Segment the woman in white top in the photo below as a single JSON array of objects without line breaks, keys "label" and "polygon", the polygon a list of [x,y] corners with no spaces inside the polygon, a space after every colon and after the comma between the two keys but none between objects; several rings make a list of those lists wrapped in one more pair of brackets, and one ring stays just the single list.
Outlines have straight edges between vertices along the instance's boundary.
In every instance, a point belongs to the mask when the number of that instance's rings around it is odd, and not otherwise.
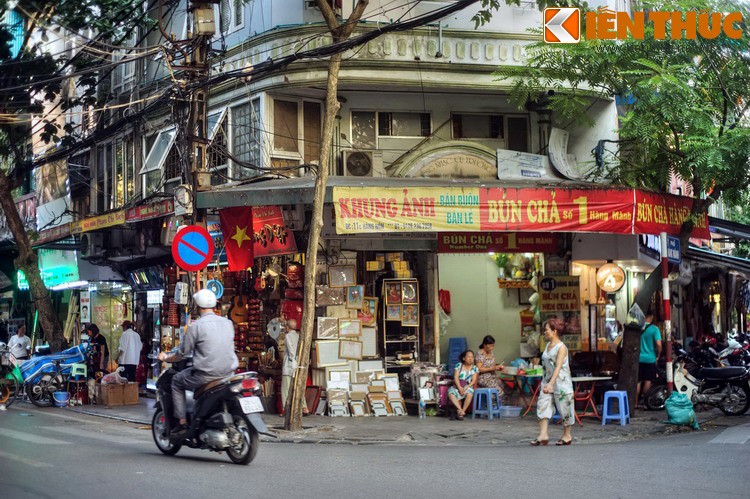
[{"label": "woman in white top", "polygon": [[31,342],[29,337],[25,335],[26,326],[21,325],[18,329],[17,334],[10,338],[8,345],[9,351],[17,360],[21,361],[29,359],[29,355],[31,350]]},{"label": "woman in white top", "polygon": [[549,441],[548,430],[549,421],[553,415],[553,402],[562,419],[563,427],[563,434],[561,439],[556,442],[557,446],[570,445],[572,441],[571,429],[575,421],[574,391],[569,363],[567,348],[559,337],[565,326],[562,320],[553,317],[544,323],[544,333],[545,339],[548,343],[542,355],[542,361],[544,372],[543,385],[537,401],[537,416],[539,420],[540,428],[538,437],[530,444],[534,446],[547,445]]}]

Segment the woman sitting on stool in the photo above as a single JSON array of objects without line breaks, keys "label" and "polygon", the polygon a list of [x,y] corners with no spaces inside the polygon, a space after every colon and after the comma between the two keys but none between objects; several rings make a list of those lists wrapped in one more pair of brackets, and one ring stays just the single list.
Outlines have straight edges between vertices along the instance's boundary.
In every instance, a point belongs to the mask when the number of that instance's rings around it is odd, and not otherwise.
[{"label": "woman sitting on stool", "polygon": [[[479,370],[474,364],[474,353],[470,350],[466,350],[460,356],[460,363],[457,363],[454,370],[454,386],[449,389],[448,396],[452,406],[449,406],[451,420],[456,419],[463,420],[467,410],[471,403],[478,376]],[[463,406],[460,404],[463,400]]]}]

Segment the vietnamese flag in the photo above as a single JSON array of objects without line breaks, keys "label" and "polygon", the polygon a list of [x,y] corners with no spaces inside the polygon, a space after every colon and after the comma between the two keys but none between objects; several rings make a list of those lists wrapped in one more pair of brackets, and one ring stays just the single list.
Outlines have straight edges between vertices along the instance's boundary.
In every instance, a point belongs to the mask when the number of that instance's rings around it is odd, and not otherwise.
[{"label": "vietnamese flag", "polygon": [[227,256],[228,266],[230,271],[238,271],[246,269],[253,266],[254,252],[254,241],[252,207],[235,207],[223,209],[219,211],[221,227],[224,240],[224,245]]}]

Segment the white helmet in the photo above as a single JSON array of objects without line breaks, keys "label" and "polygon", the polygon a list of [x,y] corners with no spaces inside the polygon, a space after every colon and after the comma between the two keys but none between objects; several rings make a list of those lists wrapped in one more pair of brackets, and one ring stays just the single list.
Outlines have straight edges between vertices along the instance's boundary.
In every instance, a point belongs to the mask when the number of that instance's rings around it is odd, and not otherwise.
[{"label": "white helmet", "polygon": [[211,290],[207,289],[202,289],[193,295],[193,299],[195,303],[199,308],[208,309],[212,309],[216,307],[217,301],[216,295]]}]

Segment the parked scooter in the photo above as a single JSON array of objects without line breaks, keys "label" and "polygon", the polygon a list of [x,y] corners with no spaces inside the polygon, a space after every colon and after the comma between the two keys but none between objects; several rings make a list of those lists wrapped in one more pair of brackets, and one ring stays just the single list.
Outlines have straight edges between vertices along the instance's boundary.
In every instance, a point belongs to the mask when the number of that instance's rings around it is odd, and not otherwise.
[{"label": "parked scooter", "polygon": [[[706,404],[716,406],[726,415],[742,415],[750,409],[750,387],[747,383],[750,379],[750,368],[742,366],[718,367],[703,367],[693,362],[688,353],[681,350],[675,363],[673,380],[675,390],[686,395],[695,404]],[[654,409],[663,408],[667,395],[667,389],[665,385],[653,386],[644,397],[644,401],[649,408]]]},{"label": "parked scooter", "polygon": [[259,395],[261,388],[256,372],[241,373],[211,382],[196,390],[191,399],[188,391],[187,417],[189,428],[183,435],[173,436],[170,431],[178,424],[173,415],[173,409],[171,385],[172,379],[178,372],[189,367],[189,359],[183,359],[161,374],[157,381],[157,399],[152,424],[152,433],[155,444],[161,452],[167,455],[174,455],[185,445],[191,448],[206,449],[217,452],[225,451],[231,460],[237,464],[249,464],[256,456],[259,445],[259,433],[268,432],[261,416],[263,408]]}]

